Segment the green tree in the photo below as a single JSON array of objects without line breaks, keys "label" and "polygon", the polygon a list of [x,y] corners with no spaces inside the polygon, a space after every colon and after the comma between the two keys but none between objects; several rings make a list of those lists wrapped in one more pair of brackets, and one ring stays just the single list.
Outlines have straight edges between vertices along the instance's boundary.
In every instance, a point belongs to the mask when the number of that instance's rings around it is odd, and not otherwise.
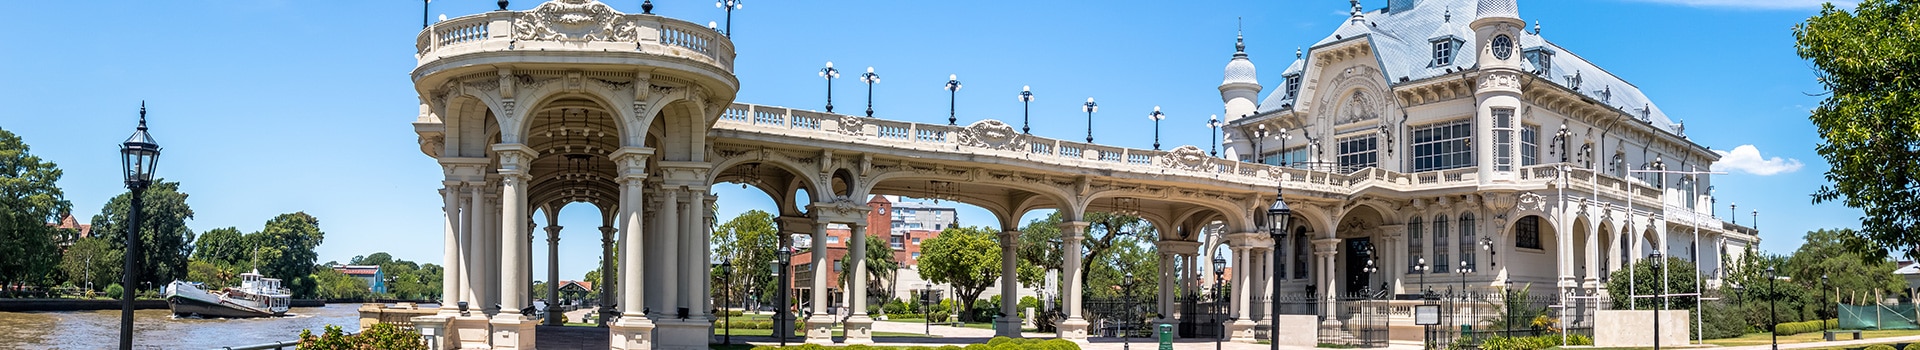
[{"label": "green tree", "polygon": [[[1623,269],[1613,272],[1608,282],[1608,288],[1612,305],[1615,309],[1653,310],[1657,308],[1668,310],[1694,309],[1696,296],[1675,296],[1667,297],[1663,304],[1662,298],[1649,296],[1678,293],[1687,293],[1695,290],[1695,269],[1692,262],[1672,257],[1665,257],[1661,262],[1661,270],[1657,270],[1652,266],[1655,259],[1639,259],[1631,266],[1631,270]],[[1637,300],[1629,302],[1630,296],[1642,296]],[[1667,282],[1662,283],[1663,272]]]},{"label": "green tree", "polygon": [[919,260],[921,272],[928,282],[951,285],[963,306],[962,310],[971,310],[979,295],[996,282],[1000,275],[1000,247],[994,230],[978,227],[954,227],[944,230],[939,236],[923,241],[922,256]]},{"label": "green tree", "polygon": [[1872,257],[1882,257],[1896,250],[1909,258],[1920,258],[1920,179],[1920,74],[1920,26],[1920,3],[1904,0],[1863,0],[1851,14],[1827,3],[1818,14],[1793,28],[1798,55],[1813,64],[1818,81],[1830,94],[1809,116],[1824,141],[1815,148],[1832,166],[1825,176],[1829,182],[1813,194],[1813,203],[1840,201],[1848,207],[1862,209],[1861,230],[1851,233],[1860,240],[1849,240],[1850,249]]},{"label": "green tree", "polygon": [[61,261],[60,270],[74,286],[98,291],[119,280],[123,263],[121,251],[113,249],[112,244],[99,237],[89,237],[77,240],[68,248]]},{"label": "green tree", "polygon": [[[771,300],[774,296],[772,288],[765,288],[773,284],[770,265],[775,259],[776,250],[779,243],[779,234],[772,214],[758,210],[750,210],[718,226],[712,232],[713,256],[729,262],[733,268],[732,280],[715,283],[714,300],[720,300],[721,293],[731,293],[732,301],[736,303],[757,292],[760,300]],[[715,270],[712,276],[719,279],[723,275]],[[597,279],[590,281],[599,285]]]},{"label": "green tree", "polygon": [[[158,179],[142,193],[141,221],[138,233],[141,250],[135,257],[139,265],[135,277],[135,286],[124,286],[131,291],[162,287],[173,280],[185,277],[188,259],[193,250],[194,233],[186,226],[186,220],[191,219],[194,213],[187,202],[188,194],[178,191],[180,183]],[[125,251],[125,235],[131,231],[127,222],[130,204],[130,194],[123,193],[112,198],[91,221],[96,234],[113,245],[115,250]]]},{"label": "green tree", "polygon": [[45,161],[31,154],[29,148],[20,137],[0,128],[0,286],[27,284],[45,287],[58,283],[57,269],[60,259],[57,247],[56,230],[46,224],[59,219],[58,215],[71,211],[71,207],[57,183],[63,173],[54,163]]},{"label": "green tree", "polygon": [[[315,269],[317,254],[314,249],[324,241],[324,232],[320,231],[318,219],[303,212],[297,212],[279,215],[268,221],[262,231],[251,236],[255,236],[252,240],[258,244],[261,274],[270,277],[291,280],[308,277]],[[292,291],[296,297],[311,297],[315,292],[294,283]]]},{"label": "green tree", "polygon": [[1903,291],[1906,287],[1903,280],[1891,272],[1897,268],[1895,263],[1882,256],[1854,251],[1848,241],[1858,240],[1858,234],[1850,229],[1831,230],[1822,229],[1808,232],[1803,243],[1786,262],[1786,268],[1779,271],[1799,284],[1807,287],[1813,292],[1805,296],[1813,298],[1806,302],[1816,310],[1815,315],[1822,318],[1836,318],[1838,302],[1860,305],[1873,303],[1872,296],[1882,291]]},{"label": "green tree", "polygon": [[371,295],[370,286],[364,280],[346,275],[331,269],[315,269],[310,279],[314,285],[314,297],[326,299],[365,299]]},{"label": "green tree", "polygon": [[[1152,244],[1158,240],[1158,234],[1151,224],[1137,217],[1104,212],[1091,212],[1085,216],[1089,225],[1082,244],[1081,275],[1085,295],[1106,297],[1116,295],[1110,286],[1118,286],[1122,276],[1127,272],[1134,272],[1137,283],[1156,284],[1158,254],[1154,254]],[[1020,249],[1017,255],[1022,262],[1019,270],[1021,283],[1029,287],[1041,284],[1046,270],[1060,270],[1063,259],[1061,236],[1058,225],[1065,220],[1057,212],[1043,219],[1031,221],[1023,230]]]},{"label": "green tree", "polygon": [[253,259],[256,245],[235,227],[226,227],[204,231],[195,239],[193,259],[211,263],[244,268],[250,268],[256,263]]},{"label": "green tree", "polygon": [[236,285],[234,278],[238,275],[233,274],[224,266],[211,262],[199,260],[191,260],[188,265],[188,270],[185,280],[190,281],[201,282],[211,289],[220,289]]}]

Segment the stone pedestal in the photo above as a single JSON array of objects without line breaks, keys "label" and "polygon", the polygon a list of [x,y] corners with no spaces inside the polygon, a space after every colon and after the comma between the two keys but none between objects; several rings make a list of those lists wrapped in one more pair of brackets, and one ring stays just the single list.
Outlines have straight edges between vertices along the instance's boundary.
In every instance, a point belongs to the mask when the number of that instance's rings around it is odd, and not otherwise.
[{"label": "stone pedestal", "polygon": [[1014,315],[1002,315],[994,320],[994,328],[996,336],[1003,336],[1013,338],[1021,338],[1021,328],[1024,324],[1023,320]]},{"label": "stone pedestal", "polygon": [[653,332],[655,325],[643,315],[635,315],[623,316],[620,320],[609,325],[609,349],[628,350],[651,350],[653,346]]},{"label": "stone pedestal", "polygon": [[712,335],[712,322],[705,318],[690,318],[688,319],[667,319],[653,320],[655,327],[654,348],[668,350],[708,350]]},{"label": "stone pedestal", "polygon": [[448,341],[458,349],[474,349],[491,347],[491,335],[489,327],[489,321],[486,317],[476,314],[470,314],[470,316],[461,316],[453,317],[450,323],[451,330],[446,333],[453,338]]},{"label": "stone pedestal", "polygon": [[805,320],[806,332],[806,338],[804,342],[808,344],[812,344],[829,345],[833,344],[831,333],[831,329],[834,324],[833,316],[822,314],[818,314],[810,317]]},{"label": "stone pedestal", "polygon": [[873,320],[869,317],[865,315],[854,315],[845,321],[845,334],[844,343],[849,345],[858,344],[873,344],[872,333],[872,326]]},{"label": "stone pedestal", "polygon": [[1317,316],[1311,315],[1274,315],[1270,317],[1275,319],[1274,328],[1269,329],[1278,335],[1278,344],[1284,347],[1299,347],[1308,348],[1315,347],[1318,341],[1314,323]]},{"label": "stone pedestal", "polygon": [[1059,338],[1071,340],[1078,342],[1084,342],[1088,337],[1088,333],[1089,323],[1083,319],[1077,318],[1072,318],[1063,321],[1056,325],[1059,333]]},{"label": "stone pedestal", "polygon": [[492,349],[499,350],[533,349],[535,341],[535,328],[537,321],[529,320],[518,314],[510,313],[500,313],[487,322],[492,328]]},{"label": "stone pedestal", "polygon": [[1240,343],[1256,343],[1258,340],[1255,335],[1255,327],[1258,325],[1252,321],[1243,319],[1231,322],[1226,325],[1226,329],[1229,335],[1230,341]]},{"label": "stone pedestal", "polygon": [[427,349],[432,350],[455,350],[451,325],[454,316],[450,315],[415,316],[410,320],[426,341]]},{"label": "stone pedestal", "polygon": [[1660,324],[1657,331],[1653,325],[1655,310],[1602,310],[1595,313],[1594,336],[1595,347],[1647,347],[1654,346],[1656,335],[1661,346],[1685,346],[1689,340],[1689,312],[1685,310],[1665,310],[1659,312]]}]

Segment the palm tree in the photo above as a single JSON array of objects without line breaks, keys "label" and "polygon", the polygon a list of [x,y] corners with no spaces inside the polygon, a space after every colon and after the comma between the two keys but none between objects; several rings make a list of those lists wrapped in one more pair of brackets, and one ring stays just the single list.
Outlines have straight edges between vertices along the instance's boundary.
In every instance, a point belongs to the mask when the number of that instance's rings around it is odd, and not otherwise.
[{"label": "palm tree", "polygon": [[[883,305],[892,294],[888,292],[893,283],[889,283],[892,279],[899,265],[887,240],[876,236],[867,235],[865,263],[868,269],[868,282],[866,287],[868,291],[868,305],[875,307]],[[842,285],[850,283],[852,267],[849,259],[842,258],[840,262],[839,277]]]}]

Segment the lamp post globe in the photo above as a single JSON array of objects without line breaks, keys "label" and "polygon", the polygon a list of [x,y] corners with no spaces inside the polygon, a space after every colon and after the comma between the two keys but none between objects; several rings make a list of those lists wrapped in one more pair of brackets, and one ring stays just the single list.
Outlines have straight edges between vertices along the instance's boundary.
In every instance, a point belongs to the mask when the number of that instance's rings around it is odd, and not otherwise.
[{"label": "lamp post globe", "polygon": [[[133,288],[136,277],[141,275],[137,267],[137,258],[140,254],[140,226],[143,191],[151,184],[161,148],[148,132],[146,121],[146,109],[143,101],[139,113],[139,123],[135,131],[121,146],[124,184],[130,190],[129,225],[130,231],[124,234],[126,251],[123,255],[124,271],[121,284],[129,288]],[[120,338],[120,349],[132,349],[134,297],[138,292],[129,291],[122,294],[122,308]]]},{"label": "lamp post globe", "polygon": [[1217,115],[1210,115],[1207,125],[1209,127],[1210,139],[1210,143],[1209,152],[1210,156],[1218,157],[1217,147],[1219,143],[1217,138],[1219,129],[1223,125],[1219,120]]},{"label": "lamp post globe", "polygon": [[724,35],[730,38],[731,34],[730,24],[731,22],[731,12],[735,10],[744,8],[742,0],[717,0],[715,6],[726,11],[726,21]]}]

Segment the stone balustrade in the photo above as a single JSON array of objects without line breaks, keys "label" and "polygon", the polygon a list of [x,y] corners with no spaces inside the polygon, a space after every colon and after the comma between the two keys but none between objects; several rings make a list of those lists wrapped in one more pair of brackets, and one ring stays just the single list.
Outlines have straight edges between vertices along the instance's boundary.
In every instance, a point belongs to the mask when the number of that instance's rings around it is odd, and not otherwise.
[{"label": "stone balustrade", "polygon": [[527,11],[495,11],[459,17],[433,24],[418,35],[416,46],[419,65],[425,66],[440,59],[474,53],[518,51],[526,52],[557,51],[628,52],[682,58],[714,66],[728,73],[732,73],[735,54],[733,42],[717,31],[695,23],[655,15],[621,13],[598,1],[579,0],[575,1],[550,1]]}]

